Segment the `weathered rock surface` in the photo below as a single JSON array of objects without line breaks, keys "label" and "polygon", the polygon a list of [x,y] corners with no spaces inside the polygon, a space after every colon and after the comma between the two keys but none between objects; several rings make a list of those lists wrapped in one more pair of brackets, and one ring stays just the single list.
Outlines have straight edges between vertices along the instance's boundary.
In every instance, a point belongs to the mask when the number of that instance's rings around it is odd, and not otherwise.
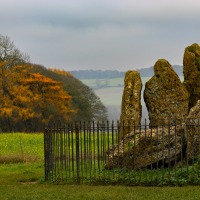
[{"label": "weathered rock surface", "polygon": [[140,125],[142,112],[141,100],[141,96],[142,82],[140,76],[140,74],[136,71],[127,71],[125,76],[124,83],[124,88],[122,100],[121,114],[120,119],[120,138],[122,138],[127,134],[134,130],[134,125],[136,127]]},{"label": "weathered rock surface", "polygon": [[169,128],[167,127],[160,127],[160,128],[137,131],[133,132],[128,135],[117,145],[112,149],[108,153],[108,160],[106,164],[107,169],[117,168],[121,168],[125,167],[131,169],[138,169],[147,167],[152,166],[172,165],[177,162],[181,160],[181,156],[182,156],[185,150],[186,146],[184,130],[182,127],[176,127],[176,131],[174,127]]},{"label": "weathered rock surface", "polygon": [[186,131],[187,145],[188,159],[190,160],[196,157],[198,160],[199,155],[200,145],[200,100],[198,100],[195,106],[191,108],[186,122]]},{"label": "weathered rock surface", "polygon": [[136,130],[128,134],[116,145],[108,151],[108,159],[106,165],[106,169],[118,168],[139,169],[149,167],[155,167],[166,166],[180,163],[178,161],[192,162],[199,159],[200,141],[200,100],[198,100],[196,105],[190,109],[187,119],[180,123],[177,122],[176,125],[170,126],[170,124],[165,126],[159,126],[155,128],[150,129]]},{"label": "weathered rock surface", "polygon": [[164,59],[160,59],[155,63],[154,68],[154,75],[145,85],[144,96],[144,100],[146,104],[149,114],[150,126],[155,126],[160,125],[164,123],[168,123],[168,120],[173,118],[177,120],[182,119],[188,115],[188,111],[189,93],[181,82],[178,76],[169,63],[169,62]]},{"label": "weathered rock surface", "polygon": [[188,119],[193,119],[192,121],[194,122],[194,118],[196,120],[200,119],[200,100],[198,100],[195,106],[191,108],[189,112]]},{"label": "weathered rock surface", "polygon": [[189,110],[193,107],[200,98],[200,46],[197,44],[192,44],[192,45],[185,48],[183,63],[184,84],[190,95],[189,106]]}]

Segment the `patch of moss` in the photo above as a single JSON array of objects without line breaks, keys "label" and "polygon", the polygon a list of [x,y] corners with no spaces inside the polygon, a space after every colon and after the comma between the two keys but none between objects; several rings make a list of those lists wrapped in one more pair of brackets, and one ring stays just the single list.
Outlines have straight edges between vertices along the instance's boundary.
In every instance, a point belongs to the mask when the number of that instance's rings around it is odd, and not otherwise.
[{"label": "patch of moss", "polygon": [[200,73],[200,57],[197,57],[196,60],[197,69]]},{"label": "patch of moss", "polygon": [[195,53],[196,51],[199,47],[200,46],[196,43],[192,44],[192,45],[187,47],[186,50],[190,52]]}]

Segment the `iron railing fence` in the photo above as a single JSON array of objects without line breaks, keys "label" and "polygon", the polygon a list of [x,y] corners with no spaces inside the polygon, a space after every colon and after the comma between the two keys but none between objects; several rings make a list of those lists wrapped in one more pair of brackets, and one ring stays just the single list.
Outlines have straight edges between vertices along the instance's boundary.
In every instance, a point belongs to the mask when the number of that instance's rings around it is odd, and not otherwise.
[{"label": "iron railing fence", "polygon": [[[50,128],[46,128],[44,134],[45,175],[45,179],[57,183],[74,183],[105,184],[151,185],[176,184],[183,184],[186,182],[192,184],[200,184],[200,119],[191,119],[186,121],[177,123],[174,122],[155,127],[149,127],[146,123],[138,128],[131,124],[127,125],[111,122],[94,122],[90,123],[82,122],[69,124],[65,126],[54,126]],[[127,135],[123,136],[123,129],[130,129]]]}]

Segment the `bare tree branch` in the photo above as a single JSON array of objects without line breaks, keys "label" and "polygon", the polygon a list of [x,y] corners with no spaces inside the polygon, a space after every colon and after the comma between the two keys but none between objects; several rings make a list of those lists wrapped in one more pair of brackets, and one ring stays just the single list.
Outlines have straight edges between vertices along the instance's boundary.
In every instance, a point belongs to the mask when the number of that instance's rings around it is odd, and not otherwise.
[{"label": "bare tree branch", "polygon": [[22,53],[19,49],[15,47],[14,42],[10,40],[10,38],[8,36],[4,36],[0,34],[0,60],[1,62],[5,62],[9,63],[10,66],[12,66],[16,64],[21,64],[23,63],[30,62],[30,57],[26,54]]}]

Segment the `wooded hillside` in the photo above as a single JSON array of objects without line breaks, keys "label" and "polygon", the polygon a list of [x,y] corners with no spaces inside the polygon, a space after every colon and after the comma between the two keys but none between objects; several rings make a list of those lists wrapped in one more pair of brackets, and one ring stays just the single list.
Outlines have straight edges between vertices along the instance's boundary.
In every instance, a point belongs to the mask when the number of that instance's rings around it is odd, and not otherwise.
[{"label": "wooded hillside", "polygon": [[0,35],[0,99],[1,97],[0,106],[0,131],[4,132],[19,131],[43,131],[46,126],[51,125],[58,122],[63,123],[82,120],[86,121],[97,120],[103,120],[107,119],[107,112],[105,107],[100,100],[89,87],[85,85],[80,81],[75,78],[68,72],[56,69],[48,69],[42,66],[28,63],[28,57],[26,56],[17,49],[17,55],[16,52],[16,48],[9,38],[4,36]]}]

